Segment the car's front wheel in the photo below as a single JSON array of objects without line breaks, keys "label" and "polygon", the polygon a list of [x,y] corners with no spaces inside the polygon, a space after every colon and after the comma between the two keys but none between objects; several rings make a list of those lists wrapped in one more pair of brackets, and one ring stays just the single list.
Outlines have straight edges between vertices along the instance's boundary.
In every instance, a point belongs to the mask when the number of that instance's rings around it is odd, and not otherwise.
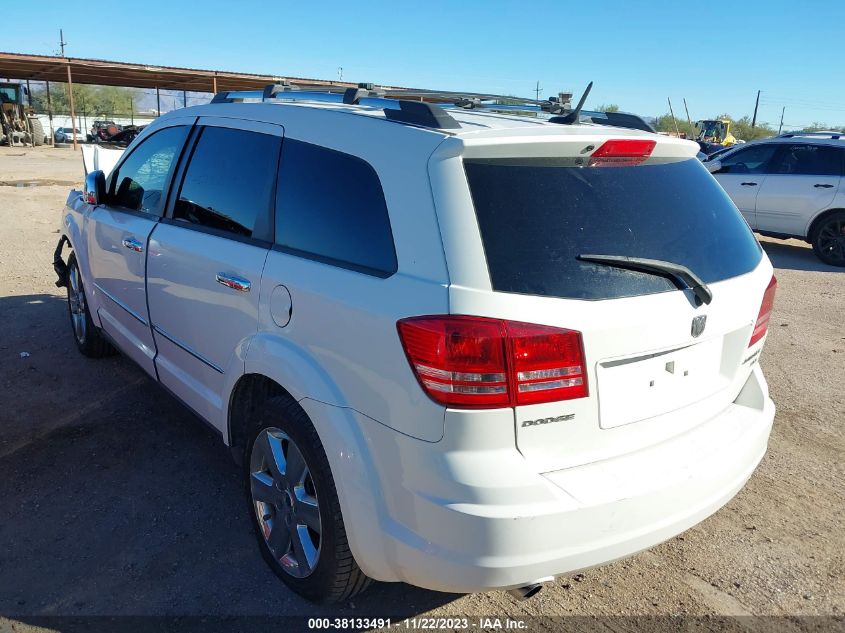
[{"label": "car's front wheel", "polygon": [[104,357],[114,354],[116,351],[104,337],[100,330],[92,321],[89,310],[82,278],[77,260],[74,253],[71,254],[68,261],[66,285],[67,289],[67,300],[71,326],[77,347],[83,355],[94,358]]},{"label": "car's front wheel", "polygon": [[824,262],[832,266],[845,267],[845,211],[836,211],[820,220],[814,228],[810,240],[815,254]]},{"label": "car's front wheel", "polygon": [[370,581],[359,568],[349,548],[335,485],[324,449],[309,418],[298,404],[290,398],[278,397],[269,400],[262,409],[247,444],[244,461],[246,486],[250,501],[250,513],[263,556],[272,569],[293,591],[314,602],[331,603],[347,599],[365,589]]}]

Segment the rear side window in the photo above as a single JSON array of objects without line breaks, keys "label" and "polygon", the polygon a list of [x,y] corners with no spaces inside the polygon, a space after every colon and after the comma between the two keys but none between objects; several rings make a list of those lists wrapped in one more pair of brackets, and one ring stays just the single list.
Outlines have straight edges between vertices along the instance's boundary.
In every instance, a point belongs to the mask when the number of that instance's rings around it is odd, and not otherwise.
[{"label": "rear side window", "polygon": [[136,147],[124,162],[118,167],[111,180],[114,191],[111,203],[116,206],[156,215],[161,213],[164,201],[163,196],[165,188],[188,133],[188,127],[178,126],[164,129],[153,134]]},{"label": "rear side window", "polygon": [[207,127],[202,130],[191,157],[174,210],[174,219],[240,236],[267,239],[270,235],[272,201],[281,140],[278,136],[229,128]]},{"label": "rear side window", "polygon": [[617,167],[577,167],[567,158],[466,160],[465,165],[493,287],[497,291],[578,299],[606,299],[649,294],[676,289],[669,279],[645,273],[577,260],[578,254],[617,255],[663,260],[686,266],[708,283],[727,279],[753,270],[761,259],[761,250],[753,234],[727,195],[697,159],[665,162],[653,159],[644,165]]},{"label": "rear side window", "polygon": [[275,237],[280,248],[286,252],[380,277],[386,277],[397,271],[397,261],[389,218],[381,183],[373,167],[357,157],[295,140],[284,139],[277,191]]},{"label": "rear side window", "polygon": [[839,148],[820,145],[797,144],[784,147],[775,162],[773,173],[780,174],[838,176],[842,174],[845,161],[845,151]]}]

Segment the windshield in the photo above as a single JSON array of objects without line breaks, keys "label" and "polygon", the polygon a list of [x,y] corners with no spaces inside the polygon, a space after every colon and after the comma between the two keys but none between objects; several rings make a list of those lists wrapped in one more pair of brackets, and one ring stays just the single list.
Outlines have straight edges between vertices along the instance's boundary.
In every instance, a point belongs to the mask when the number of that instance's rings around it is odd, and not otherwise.
[{"label": "windshield", "polygon": [[672,280],[651,274],[576,259],[584,253],[646,258],[675,263],[686,267],[708,284],[752,271],[761,260],[761,249],[749,228],[725,192],[696,159],[666,161],[652,160],[640,166],[608,167],[572,167],[572,159],[545,158],[539,159],[476,159],[464,161],[493,287],[496,291],[580,299],[608,299],[676,290]]},{"label": "windshield", "polygon": [[703,138],[721,138],[724,125],[719,121],[699,121],[700,131],[700,136]]},{"label": "windshield", "polygon": [[8,103],[18,103],[18,90],[17,86],[0,86],[0,101]]}]

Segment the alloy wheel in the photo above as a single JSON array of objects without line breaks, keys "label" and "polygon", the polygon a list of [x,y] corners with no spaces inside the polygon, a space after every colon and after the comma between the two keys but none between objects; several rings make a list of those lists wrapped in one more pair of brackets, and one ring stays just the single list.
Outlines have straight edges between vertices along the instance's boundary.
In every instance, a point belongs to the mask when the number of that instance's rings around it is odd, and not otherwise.
[{"label": "alloy wheel", "polygon": [[72,265],[69,271],[68,298],[70,314],[75,337],[80,344],[84,344],[87,333],[87,328],[85,310],[85,297],[82,282],[77,265]]},{"label": "alloy wheel", "polygon": [[312,476],[301,451],[290,437],[278,428],[270,427],[260,431],[253,445],[250,458],[250,491],[257,520],[267,547],[285,572],[296,578],[303,578],[313,573],[319,558],[322,531],[318,499]]},{"label": "alloy wheel", "polygon": [[834,265],[841,265],[845,264],[845,219],[837,218],[833,218],[824,224],[820,229],[817,240],[817,246],[820,252]]}]

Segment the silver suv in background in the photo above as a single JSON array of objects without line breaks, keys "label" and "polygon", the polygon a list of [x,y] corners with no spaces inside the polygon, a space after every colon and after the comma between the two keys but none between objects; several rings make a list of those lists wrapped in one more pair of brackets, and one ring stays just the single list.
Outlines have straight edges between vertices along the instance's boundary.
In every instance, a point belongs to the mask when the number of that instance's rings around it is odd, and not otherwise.
[{"label": "silver suv in background", "polygon": [[845,133],[821,132],[788,134],[744,145],[705,160],[704,164],[729,195],[753,229],[761,234],[781,238],[800,238],[810,243],[816,255],[824,262],[833,266],[845,267],[845,160]]}]

